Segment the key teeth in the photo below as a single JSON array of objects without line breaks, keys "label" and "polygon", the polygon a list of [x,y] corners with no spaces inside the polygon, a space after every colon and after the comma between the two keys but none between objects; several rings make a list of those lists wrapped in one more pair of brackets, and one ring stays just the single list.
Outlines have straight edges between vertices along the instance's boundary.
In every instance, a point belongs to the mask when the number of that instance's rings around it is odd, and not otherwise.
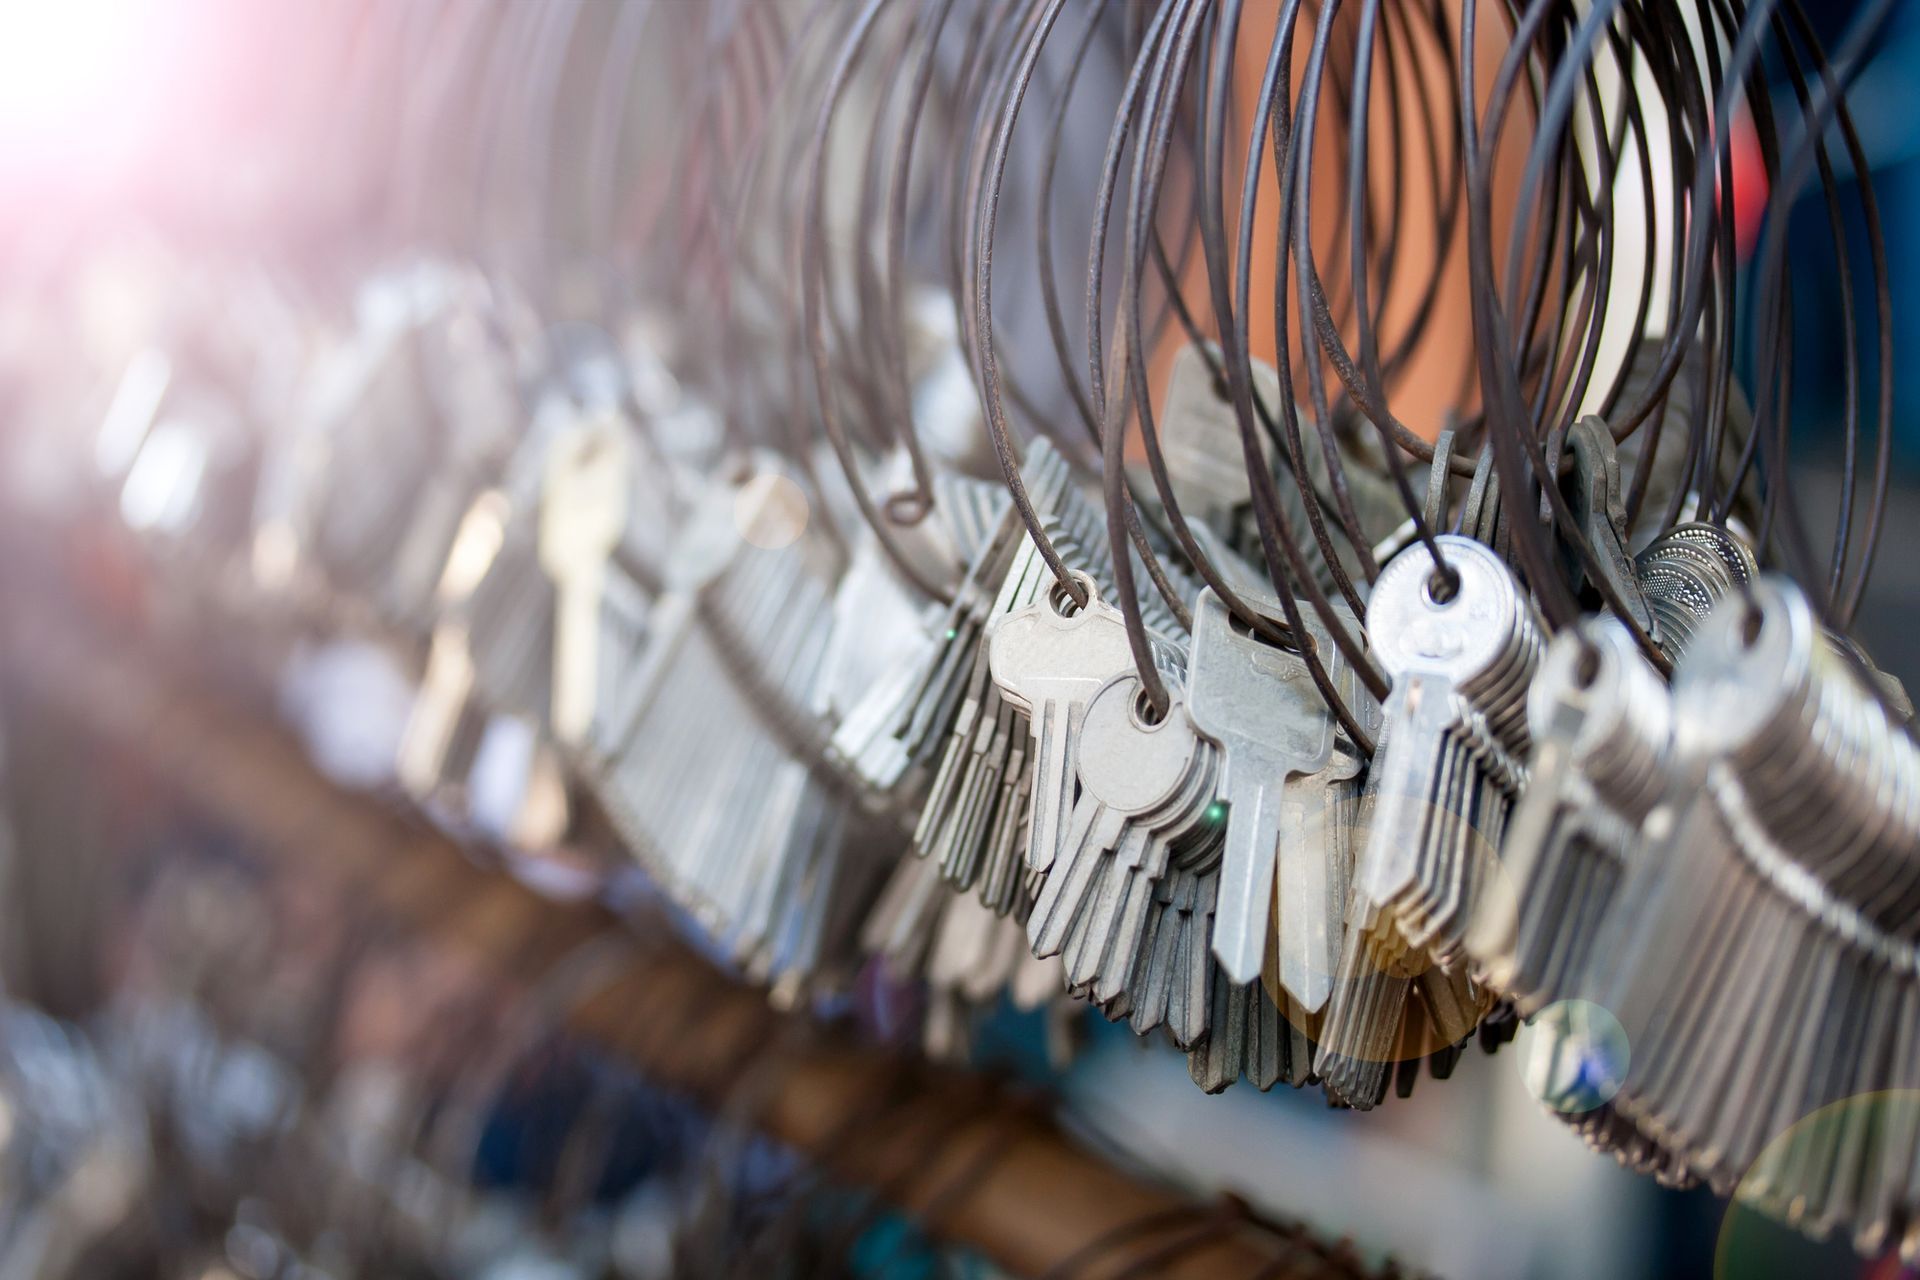
[{"label": "key teeth", "polygon": [[1324,1053],[1316,1056],[1314,1071],[1327,1091],[1341,1104],[1356,1110],[1370,1111],[1384,1101],[1389,1078],[1390,1063],[1353,1058],[1337,1053]]}]

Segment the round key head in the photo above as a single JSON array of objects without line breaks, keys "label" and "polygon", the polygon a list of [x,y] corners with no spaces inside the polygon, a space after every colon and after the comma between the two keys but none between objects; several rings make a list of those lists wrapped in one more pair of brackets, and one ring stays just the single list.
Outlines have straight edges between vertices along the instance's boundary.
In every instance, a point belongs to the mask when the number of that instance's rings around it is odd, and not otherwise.
[{"label": "round key head", "polygon": [[1106,681],[1090,700],[1082,720],[1077,765],[1081,786],[1103,804],[1128,815],[1150,814],[1177,798],[1192,770],[1200,744],[1176,696],[1164,715],[1154,716],[1138,677],[1130,671]]},{"label": "round key head", "polygon": [[1735,751],[1767,731],[1780,715],[1789,714],[1805,689],[1815,657],[1817,627],[1805,595],[1783,579],[1765,576],[1754,584],[1750,599],[1733,595],[1722,601],[1707,620],[1674,675],[1677,732],[1686,751]]},{"label": "round key head", "polygon": [[1457,583],[1445,582],[1425,544],[1416,542],[1393,559],[1381,573],[1368,604],[1368,633],[1388,672],[1395,676],[1414,671],[1439,674],[1464,683],[1500,661],[1511,645],[1523,605],[1511,573],[1492,550],[1470,538],[1444,534],[1437,539],[1447,568],[1457,575]]},{"label": "round key head", "polygon": [[541,559],[556,576],[565,574],[581,558],[604,556],[615,547],[626,524],[630,459],[626,438],[617,422],[601,421],[569,430],[554,443],[544,472],[539,534]]},{"label": "round key head", "polygon": [[1759,574],[1753,553],[1747,544],[1724,528],[1707,523],[1693,522],[1677,525],[1648,547],[1642,556],[1656,557],[1663,553],[1681,548],[1697,549],[1704,552],[1716,561],[1732,583],[1740,585],[1753,581]]}]

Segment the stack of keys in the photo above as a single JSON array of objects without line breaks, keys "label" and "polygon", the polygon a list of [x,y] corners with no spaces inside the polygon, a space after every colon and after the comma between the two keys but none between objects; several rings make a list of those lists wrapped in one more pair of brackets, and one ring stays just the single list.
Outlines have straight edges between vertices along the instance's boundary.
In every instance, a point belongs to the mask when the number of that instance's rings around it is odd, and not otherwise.
[{"label": "stack of keys", "polygon": [[[1003,915],[1014,906],[1021,878],[1022,838],[1029,825],[1032,777],[1028,768],[1031,733],[1025,709],[1008,699],[991,675],[988,645],[977,645],[972,658],[973,668],[913,834],[913,851],[938,863],[944,878],[958,890],[978,889],[981,900]],[[1034,539],[1024,535],[987,620],[989,635],[1007,617],[1029,608],[1055,584]],[[1042,523],[1056,549],[1071,561],[1080,561],[1079,544],[1049,516]]]},{"label": "stack of keys", "polygon": [[[866,787],[892,796],[917,790],[955,736],[955,722],[979,664],[981,644],[1022,546],[1029,541],[1019,515],[1008,503],[990,537],[984,540],[947,609],[936,620],[931,640],[923,652],[878,680],[870,694],[850,710],[833,737],[832,751]],[[1066,460],[1044,440],[1036,441],[1022,470],[1022,480],[1037,511],[1052,511],[1070,480]]]},{"label": "stack of keys", "polygon": [[[1427,1061],[1435,1078],[1445,1079],[1457,1060],[1459,1049],[1479,1025],[1483,1044],[1491,1051],[1501,1040],[1480,1023],[1492,1006],[1490,994],[1473,982],[1463,967],[1444,969],[1409,949],[1395,931],[1371,927],[1357,894],[1350,905],[1333,992],[1319,1022],[1313,1069],[1333,1102],[1365,1111],[1382,1101],[1391,1081],[1403,1097],[1410,1093],[1421,1061]],[[1358,825],[1364,830],[1378,803],[1377,794],[1369,785],[1358,804]]]},{"label": "stack of keys", "polygon": [[1566,1002],[1534,1024],[1535,1052],[1563,1067],[1542,1082],[1541,1100],[1592,1147],[1667,1185],[1688,1185],[1693,1179],[1686,1161],[1614,1109],[1609,1098],[1580,1097],[1597,1065],[1595,1039],[1615,1025],[1592,1005],[1570,997],[1579,991],[1628,864],[1642,849],[1641,827],[1676,783],[1672,769],[1672,701],[1667,689],[1624,625],[1612,618],[1588,618],[1552,641],[1529,696],[1528,711],[1534,746],[1529,787],[1515,807],[1501,852],[1504,874],[1493,878],[1466,943],[1482,977],[1529,1017],[1559,1000]]},{"label": "stack of keys", "polygon": [[1495,852],[1502,844],[1509,807],[1525,783],[1530,742],[1526,720],[1526,694],[1546,645],[1528,597],[1491,549],[1469,539],[1448,534],[1437,539],[1445,564],[1436,564],[1423,543],[1410,546],[1382,572],[1368,606],[1368,631],[1394,684],[1385,708],[1386,725],[1369,784],[1377,797],[1354,885],[1372,927],[1390,927],[1411,947],[1445,964],[1458,950]]},{"label": "stack of keys", "polygon": [[1209,812],[1216,795],[1218,752],[1194,732],[1177,695],[1163,715],[1154,715],[1138,676],[1131,669],[1106,681],[1089,700],[1077,735],[1075,767],[1078,789],[1057,860],[1047,874],[1028,921],[1028,938],[1035,956],[1064,954],[1068,985],[1107,1006],[1122,998],[1142,961],[1142,945],[1159,886],[1179,851],[1192,866],[1218,830]]},{"label": "stack of keys", "polygon": [[1551,643],[1527,698],[1533,748],[1530,785],[1513,810],[1501,851],[1503,874],[1492,877],[1468,935],[1467,948],[1484,978],[1526,1015],[1574,991],[1627,862],[1639,846],[1640,826],[1668,790],[1672,729],[1672,703],[1665,685],[1620,621],[1593,617],[1564,632]]},{"label": "stack of keys", "polygon": [[1214,972],[1206,1040],[1188,1050],[1190,1078],[1207,1093],[1219,1093],[1243,1076],[1264,1092],[1283,1081],[1297,1089],[1310,1081],[1313,1044],[1304,1022],[1280,1009],[1261,982],[1235,985],[1217,965]]},{"label": "stack of keys", "polygon": [[[1029,856],[1037,822],[1052,822],[1055,811],[1035,812],[1035,787],[1059,779],[1059,740],[1031,723],[1028,700],[1000,680],[986,654],[977,654],[975,671],[915,836],[915,851],[938,857],[949,880],[963,888],[978,886],[982,900],[1003,914],[1013,907],[1020,868],[1020,834],[1026,834]],[[1090,599],[1113,596],[1112,566],[1098,508],[1075,489],[1061,492],[1058,513],[1042,516],[1043,532]],[[990,638],[1018,615],[1041,609],[1058,609],[1069,599],[1031,537],[1024,539],[992,612],[988,628]],[[1137,602],[1151,634],[1155,665],[1164,673],[1184,675],[1185,651],[1165,637],[1173,632],[1174,621],[1158,598],[1143,594]],[[1041,839],[1058,840],[1051,828],[1041,833]],[[1027,870],[1044,870],[1029,857]],[[1114,672],[1132,667],[1130,656]]]},{"label": "stack of keys", "polygon": [[1694,635],[1721,599],[1746,587],[1758,575],[1753,554],[1743,542],[1720,526],[1704,523],[1684,523],[1659,536],[1635,557],[1635,574],[1646,597],[1653,621],[1652,637],[1669,658],[1677,662],[1691,643]]},{"label": "stack of keys", "polygon": [[1420,542],[1410,546],[1383,570],[1369,603],[1369,633],[1393,681],[1374,760],[1358,806],[1356,827],[1364,844],[1356,865],[1335,980],[1326,1006],[1315,1068],[1332,1094],[1355,1108],[1371,1107],[1383,1096],[1391,1069],[1463,1040],[1487,1005],[1486,996],[1453,964],[1505,830],[1506,813],[1525,781],[1525,694],[1545,644],[1527,598],[1493,551],[1469,538],[1440,536],[1444,570]]},{"label": "stack of keys", "polygon": [[1920,1252],[1920,1103],[1920,984],[1914,922],[1920,907],[1920,751],[1826,642],[1802,593],[1782,579],[1761,578],[1747,599],[1727,598],[1696,636],[1675,677],[1676,749],[1704,784],[1686,787],[1644,827],[1658,845],[1633,863],[1590,967],[1589,993],[1618,1018],[1633,1052],[1615,1106],[1694,1165],[1705,1179],[1815,1234],[1848,1228],[1862,1252],[1877,1252],[1897,1238],[1909,1260]]},{"label": "stack of keys", "polygon": [[1026,861],[1029,870],[1045,873],[1052,868],[1073,803],[1075,745],[1083,712],[1094,693],[1113,677],[1132,670],[1132,655],[1123,615],[1100,598],[1098,585],[1090,575],[1075,576],[1087,603],[1078,607],[1061,583],[1051,583],[1037,601],[996,619],[987,639],[992,680],[1006,702],[1027,715],[1035,754]]},{"label": "stack of keys", "polygon": [[1126,1017],[1134,1033],[1142,1035],[1163,1025],[1176,1045],[1189,1051],[1207,1035],[1212,977],[1217,970],[1208,947],[1217,889],[1220,845],[1217,840],[1197,844],[1174,857],[1167,874],[1158,882],[1125,991],[1103,1007],[1110,1018]]}]

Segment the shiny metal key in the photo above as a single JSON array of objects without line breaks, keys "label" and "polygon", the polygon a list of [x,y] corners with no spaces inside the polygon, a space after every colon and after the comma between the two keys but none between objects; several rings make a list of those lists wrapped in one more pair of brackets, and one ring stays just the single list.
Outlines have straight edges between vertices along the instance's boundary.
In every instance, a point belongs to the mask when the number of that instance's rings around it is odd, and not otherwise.
[{"label": "shiny metal key", "polygon": [[[1139,678],[1130,672],[1111,678],[1090,697],[1083,713],[1073,762],[1080,792],[1069,817],[1059,859],[1049,871],[1029,921],[1029,938],[1036,956],[1058,954],[1077,923],[1089,923],[1088,915],[1102,916],[1103,929],[1091,930],[1091,960],[1096,966],[1109,941],[1113,910],[1101,911],[1097,891],[1111,879],[1107,873],[1130,826],[1150,823],[1165,809],[1179,800],[1199,761],[1201,743],[1178,712],[1150,720]],[[1090,981],[1092,973],[1077,973],[1069,963],[1069,981]]]},{"label": "shiny metal key", "polygon": [[1080,715],[1088,699],[1107,680],[1132,668],[1132,657],[1121,613],[1100,600],[1091,577],[1079,580],[1088,594],[1086,608],[1077,608],[1057,584],[1037,602],[997,620],[988,637],[991,671],[1003,697],[1028,713],[1034,745],[1034,785],[1027,862],[1032,870],[1046,870],[1052,865],[1073,800],[1072,753]]},{"label": "shiny metal key", "polygon": [[1516,806],[1501,845],[1502,873],[1492,877],[1465,942],[1488,980],[1526,1013],[1571,994],[1585,968],[1595,932],[1611,907],[1615,887],[1640,845],[1640,826],[1671,785],[1672,707],[1667,688],[1620,622],[1594,617],[1561,634],[1549,647],[1528,696],[1530,732],[1534,743],[1530,784]]},{"label": "shiny metal key", "polygon": [[[1227,974],[1238,985],[1257,980],[1265,957],[1281,831],[1291,825],[1297,834],[1305,824],[1304,812],[1287,815],[1284,789],[1289,778],[1324,770],[1331,758],[1334,736],[1332,717],[1300,656],[1267,644],[1235,626],[1224,604],[1208,590],[1200,594],[1196,610],[1187,709],[1196,729],[1220,745],[1224,756],[1222,790],[1227,802],[1226,844],[1221,868],[1212,949]],[[1300,866],[1298,901],[1321,907],[1305,863]],[[1331,642],[1318,646],[1323,660],[1333,663]],[[1299,956],[1290,961],[1290,977],[1304,986],[1304,973],[1291,971]]]},{"label": "shiny metal key", "polygon": [[573,429],[556,440],[548,464],[540,505],[539,560],[556,588],[553,688],[551,723],[556,737],[563,743],[581,743],[592,721],[598,684],[602,591],[609,558],[625,529],[630,489],[628,445],[617,420],[608,418]]},{"label": "shiny metal key", "polygon": [[1356,889],[1370,909],[1383,911],[1417,945],[1443,959],[1459,947],[1513,798],[1526,782],[1524,761],[1530,749],[1525,720],[1525,694],[1545,644],[1530,603],[1504,565],[1486,546],[1460,536],[1437,539],[1458,582],[1448,587],[1423,543],[1411,546],[1386,567],[1368,605],[1368,631],[1394,684],[1384,709],[1386,728],[1368,782],[1374,798],[1370,826],[1356,871]]}]

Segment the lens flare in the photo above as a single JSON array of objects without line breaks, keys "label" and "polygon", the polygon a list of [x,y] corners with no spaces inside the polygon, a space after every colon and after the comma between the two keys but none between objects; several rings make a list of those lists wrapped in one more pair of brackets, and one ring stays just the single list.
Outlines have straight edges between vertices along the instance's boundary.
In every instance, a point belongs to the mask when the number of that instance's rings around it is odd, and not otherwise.
[{"label": "lens flare", "polygon": [[1627,1034],[1618,1019],[1606,1008],[1587,1000],[1571,999],[1550,1003],[1525,1025],[1516,1038],[1520,1075],[1529,1092],[1548,1107],[1566,1114],[1579,1114],[1594,1110],[1612,1100],[1624,1082],[1631,1056]]},{"label": "lens flare", "polygon": [[147,70],[144,55],[156,14],[152,0],[0,0],[0,167],[35,166],[57,158],[84,161],[123,143],[140,113],[132,91]]}]

